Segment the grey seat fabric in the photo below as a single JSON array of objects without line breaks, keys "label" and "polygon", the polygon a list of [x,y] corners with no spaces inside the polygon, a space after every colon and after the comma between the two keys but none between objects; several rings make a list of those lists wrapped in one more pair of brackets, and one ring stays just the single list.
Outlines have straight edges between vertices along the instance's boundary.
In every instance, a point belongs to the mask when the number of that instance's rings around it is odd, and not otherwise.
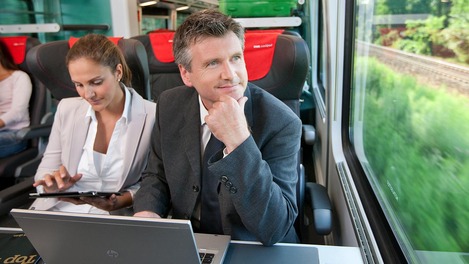
[{"label": "grey seat fabric", "polygon": [[[29,104],[30,123],[30,127],[23,129],[20,134],[22,138],[29,141],[28,146],[24,151],[5,158],[0,158],[0,189],[3,189],[14,184],[17,180],[15,176],[15,172],[19,166],[35,158],[39,153],[39,137],[30,130],[34,127],[40,125],[42,119],[48,109],[46,88],[30,70],[26,62],[26,56],[33,47],[40,45],[40,41],[38,39],[31,37],[1,37],[0,41],[9,42],[14,46],[10,48],[10,52],[16,53],[16,56],[22,57],[21,62],[17,64],[21,70],[27,73],[30,77],[32,84],[32,92]],[[13,47],[25,47],[25,50],[18,50]]]},{"label": "grey seat fabric", "polygon": [[[60,100],[63,98],[78,96],[74,85],[72,82],[65,63],[66,56],[70,48],[69,41],[64,40],[60,41],[54,41],[42,44],[32,49],[28,55],[28,65],[35,76],[41,80],[55,99]],[[149,99],[149,76],[147,58],[146,52],[141,42],[131,39],[120,38],[116,43],[123,53],[127,63],[132,72],[132,86],[144,99]]]},{"label": "grey seat fabric", "polygon": [[[145,35],[136,36],[131,38],[141,42],[143,45],[147,53],[148,65],[150,76],[150,89],[151,99],[155,101],[162,92],[168,89],[179,86],[184,85],[180,75],[178,67],[174,60],[175,59],[163,59],[156,55],[160,52],[157,45],[152,45],[152,39],[164,38],[166,39],[171,38],[174,33],[173,31],[165,31],[161,32],[156,32]],[[172,46],[160,47],[164,48],[163,52],[172,52]],[[170,58],[172,54],[171,54],[165,58]],[[171,45],[170,43],[165,45]]]},{"label": "grey seat fabric", "polygon": [[18,37],[0,37],[0,41],[10,42],[15,47],[24,47],[24,50],[16,50],[10,52],[20,52],[20,54],[16,54],[20,59],[18,63],[19,68],[28,74],[32,83],[32,92],[29,104],[30,122],[30,126],[25,128],[21,129],[17,135],[18,138],[28,140],[28,145],[26,149],[19,153],[0,159],[0,222],[12,223],[8,215],[11,208],[15,207],[19,207],[30,202],[27,193],[33,190],[33,176],[42,156],[43,144],[47,139],[50,132],[50,124],[44,123],[44,117],[49,109],[50,105],[50,96],[42,82],[31,72],[27,64],[27,55],[32,48],[41,44],[39,40],[35,38],[26,36]]}]

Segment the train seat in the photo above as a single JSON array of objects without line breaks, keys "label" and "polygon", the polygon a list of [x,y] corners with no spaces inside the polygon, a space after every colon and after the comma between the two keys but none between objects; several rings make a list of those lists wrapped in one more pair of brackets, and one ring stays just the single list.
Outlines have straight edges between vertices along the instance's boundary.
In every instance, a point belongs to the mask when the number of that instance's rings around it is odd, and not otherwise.
[{"label": "train seat", "polygon": [[288,105],[293,111],[299,115],[300,98],[309,68],[309,54],[306,42],[298,36],[292,35],[283,30],[248,30],[245,34],[245,48],[244,53],[249,82],[253,83],[269,92]]},{"label": "train seat", "polygon": [[[294,52],[297,52],[296,48],[293,49],[287,45],[296,45],[292,42],[288,43],[290,36],[296,35],[282,30],[254,30],[246,32],[246,44],[245,52],[246,66],[248,71],[249,81],[265,89],[292,106],[297,104],[292,102],[301,95],[301,89],[297,90],[300,94],[291,95],[292,87],[303,87],[305,79],[309,66],[303,67],[307,61],[309,53],[306,53],[299,64],[296,60],[293,64],[282,63],[288,57],[300,59]],[[166,31],[155,31],[148,34],[131,37],[143,43],[148,55],[148,63],[150,75],[151,98],[156,101],[157,97],[165,90],[184,84],[181,78],[178,67],[174,60],[172,46],[172,40],[174,35],[174,31]],[[266,48],[265,45],[273,45],[267,41],[276,41],[278,34],[281,39],[276,47]],[[278,52],[274,55],[273,50],[285,50],[285,52]]]},{"label": "train seat", "polygon": [[[297,34],[282,30],[247,30],[245,37],[245,47],[244,54],[250,82],[259,86],[275,96],[286,104],[300,117],[301,96],[309,69],[309,50],[305,41]],[[298,215],[295,225],[301,242],[307,242],[309,235],[309,227],[313,227],[316,234],[321,236],[329,234],[332,228],[332,214],[330,201],[325,186],[312,182],[306,182],[305,173],[301,158],[301,153],[299,154],[297,194]],[[309,127],[303,126],[303,137],[311,132]],[[307,216],[306,209],[312,210],[312,222]]]},{"label": "train seat", "polygon": [[[51,95],[57,100],[64,98],[78,96],[74,85],[71,80],[65,64],[65,58],[70,46],[78,39],[72,38],[69,40],[55,41],[36,45],[28,50],[24,65],[33,76],[38,79],[41,84],[42,92],[49,90]],[[132,72],[132,85],[135,90],[141,94],[144,98],[148,99],[149,89],[147,56],[142,44],[136,40],[110,37],[121,49],[128,64]],[[29,177],[25,181],[10,187],[0,192],[0,215],[7,213],[13,207],[26,204],[28,201],[27,193],[32,189],[33,178]],[[40,128],[47,131],[47,135],[50,133],[53,116],[53,112],[49,112],[44,115],[48,117],[48,126]],[[37,157],[37,163],[34,170],[30,171],[29,176],[33,176],[43,155]],[[34,151],[29,157],[34,159],[38,152]],[[46,102],[33,101],[39,105],[45,106]],[[39,115],[40,111],[34,113]]]},{"label": "train seat", "polygon": [[[67,40],[54,41],[42,44],[32,49],[28,57],[28,65],[36,76],[42,81],[55,99],[59,100],[63,98],[79,96],[67,70],[65,62],[65,58],[71,46],[76,42],[77,38],[71,38]],[[144,99],[149,99],[149,76],[147,58],[146,52],[142,44],[136,40],[117,37],[109,37],[121,50],[132,73],[132,86]]]},{"label": "train seat", "polygon": [[0,41],[7,46],[15,62],[21,70],[27,73],[30,77],[32,84],[32,92],[29,105],[30,121],[30,126],[21,130],[19,136],[25,139],[29,140],[28,147],[23,151],[14,155],[0,159],[0,190],[12,185],[18,180],[17,173],[18,168],[24,165],[37,157],[40,151],[40,143],[39,136],[47,136],[49,133],[41,133],[44,131],[33,130],[33,128],[40,126],[43,117],[48,109],[48,102],[46,89],[42,83],[32,74],[26,62],[26,54],[34,47],[40,45],[40,41],[36,38],[25,36],[11,36],[7,37],[0,37]]},{"label": "train seat", "polygon": [[33,180],[32,171],[35,171],[41,159],[50,130],[50,124],[44,123],[45,117],[50,107],[50,96],[45,87],[32,73],[27,65],[26,58],[29,51],[34,47],[40,45],[40,41],[36,38],[25,36],[12,36],[10,37],[0,37],[0,41],[4,43],[9,49],[15,62],[19,67],[30,76],[32,84],[32,92],[29,105],[30,121],[30,127],[22,128],[18,136],[29,141],[27,149],[19,153],[12,156],[0,159],[0,215],[3,221],[4,215],[8,214],[11,208],[20,206],[29,202],[28,196],[24,194],[33,190],[32,184]]},{"label": "train seat", "polygon": [[[299,116],[301,96],[309,69],[309,52],[306,42],[297,34],[282,30],[247,30],[245,36],[245,48],[244,53],[249,82],[253,83],[269,92],[284,102]],[[152,99],[156,101],[160,93],[166,90],[183,84],[178,68],[174,60],[172,49],[172,39],[175,32],[167,31],[157,31],[149,34],[132,37],[142,42],[148,54],[148,61],[151,78]],[[299,181],[297,187],[297,201],[299,209],[299,216],[295,224],[301,241],[306,241],[310,221],[305,216],[305,206],[312,209],[313,224],[316,234],[323,235],[330,233],[332,226],[332,215],[330,201],[325,187],[312,182],[306,182],[304,169],[300,162],[298,166]],[[315,134],[304,126],[303,136]]]},{"label": "train seat", "polygon": [[141,42],[144,46],[148,55],[148,64],[150,75],[151,99],[156,101],[160,93],[170,88],[180,86],[184,84],[180,76],[180,73],[177,65],[174,61],[172,46],[172,40],[174,35],[174,31],[156,31],[148,34],[131,37]]}]

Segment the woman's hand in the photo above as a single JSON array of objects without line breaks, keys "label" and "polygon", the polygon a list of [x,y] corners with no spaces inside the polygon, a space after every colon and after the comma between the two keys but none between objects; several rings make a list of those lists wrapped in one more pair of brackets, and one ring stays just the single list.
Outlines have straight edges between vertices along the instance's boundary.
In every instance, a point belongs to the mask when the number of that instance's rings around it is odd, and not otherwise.
[{"label": "woman's hand", "polygon": [[80,180],[83,174],[78,174],[71,176],[63,165],[61,165],[58,171],[55,171],[51,174],[46,174],[43,179],[38,181],[34,182],[33,187],[37,187],[42,184],[46,193],[50,193],[64,191],[68,189],[73,186],[76,182]]},{"label": "woman's hand", "polygon": [[70,202],[77,205],[80,204],[89,204],[100,209],[107,211],[112,211],[120,209],[132,205],[132,198],[130,192],[124,192],[122,195],[118,196],[114,194],[108,197],[91,197],[69,198],[60,198],[61,202],[62,201]]}]

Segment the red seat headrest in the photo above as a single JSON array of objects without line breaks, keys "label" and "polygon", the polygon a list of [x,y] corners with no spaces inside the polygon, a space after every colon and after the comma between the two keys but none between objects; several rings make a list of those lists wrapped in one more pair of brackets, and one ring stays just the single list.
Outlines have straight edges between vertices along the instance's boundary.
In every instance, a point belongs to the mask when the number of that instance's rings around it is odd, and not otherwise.
[{"label": "red seat headrest", "polygon": [[[245,33],[245,47],[244,54],[249,81],[257,80],[266,76],[271,67],[278,35],[282,33],[285,30],[252,30]],[[148,34],[153,52],[154,55],[157,60],[164,63],[169,63],[174,62],[173,47],[173,42],[174,32],[161,31]]]},{"label": "red seat headrest", "polygon": [[283,32],[283,30],[253,30],[245,32],[245,42],[244,57],[248,74],[248,80],[251,81],[258,80],[266,76],[270,69],[271,68],[277,39],[277,36]]},{"label": "red seat headrest", "polygon": [[173,31],[159,31],[161,32],[148,33],[154,56],[157,60],[164,63],[169,63],[174,62],[173,47],[173,39],[175,32]]},{"label": "red seat headrest", "polygon": [[11,37],[1,37],[0,40],[1,41],[6,45],[12,57],[15,64],[20,64],[24,61],[26,53],[26,42],[28,37],[26,36],[13,36]]}]

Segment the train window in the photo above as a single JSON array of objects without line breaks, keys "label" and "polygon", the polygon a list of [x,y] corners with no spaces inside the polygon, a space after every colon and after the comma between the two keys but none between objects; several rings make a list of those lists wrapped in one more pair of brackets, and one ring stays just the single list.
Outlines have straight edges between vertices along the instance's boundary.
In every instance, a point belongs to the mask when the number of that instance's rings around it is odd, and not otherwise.
[{"label": "train window", "polygon": [[376,1],[358,0],[355,7],[354,52],[353,59],[350,128],[349,137],[368,181],[400,247],[407,260],[412,263],[469,263],[469,195],[469,70],[469,26],[467,0],[435,0],[421,1],[399,0],[382,0]]},{"label": "train window", "polygon": [[142,34],[146,34],[155,30],[168,28],[168,26],[169,16],[146,15],[142,15],[142,19],[141,26],[142,24],[141,31]]}]

